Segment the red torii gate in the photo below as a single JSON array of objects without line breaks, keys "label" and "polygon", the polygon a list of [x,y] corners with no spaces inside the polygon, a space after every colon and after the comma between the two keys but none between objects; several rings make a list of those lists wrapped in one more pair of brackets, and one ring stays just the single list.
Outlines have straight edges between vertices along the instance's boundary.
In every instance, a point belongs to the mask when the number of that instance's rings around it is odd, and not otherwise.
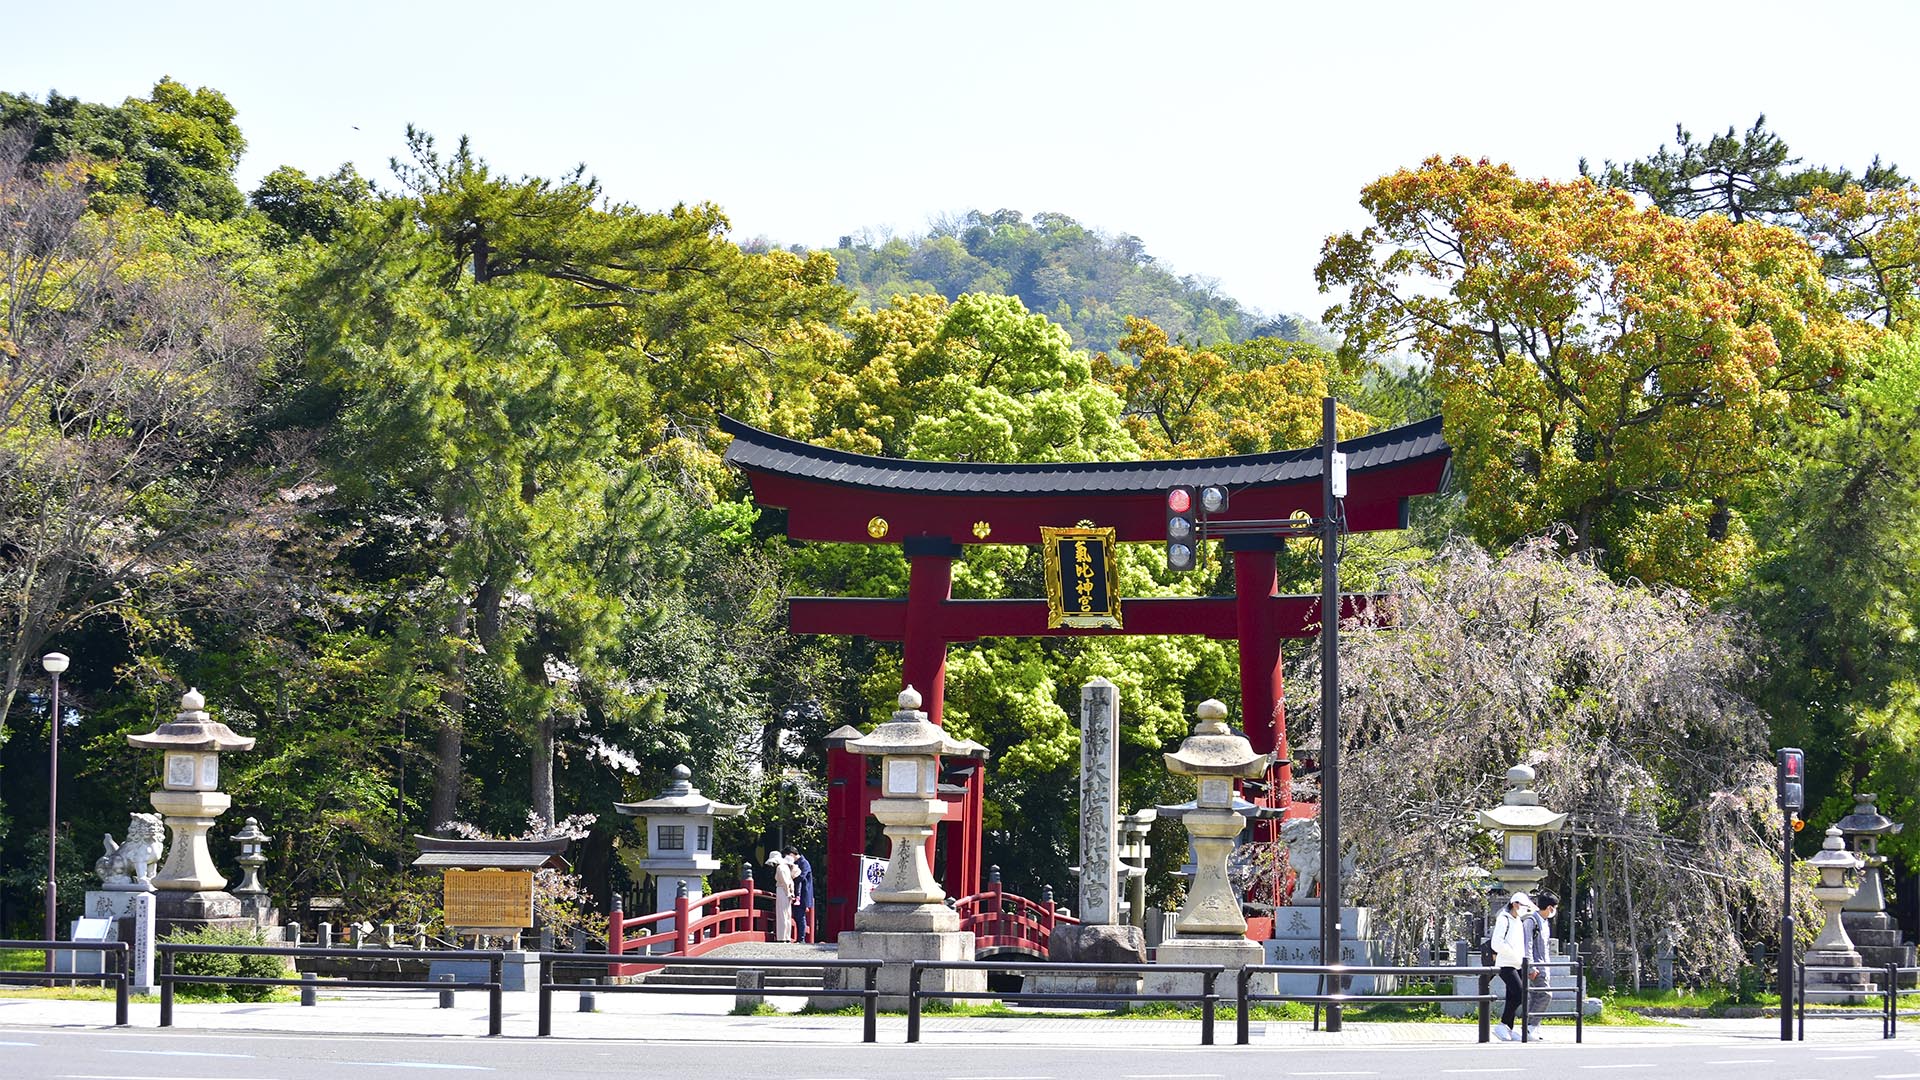
[{"label": "red torii gate", "polygon": [[[1285,807],[1291,779],[1284,731],[1281,642],[1318,633],[1319,597],[1279,594],[1275,559],[1284,538],[1255,532],[1226,535],[1222,542],[1233,558],[1233,597],[1122,599],[1122,628],[1049,627],[1045,599],[956,600],[951,597],[952,563],[968,543],[1040,545],[1042,527],[1069,526],[1084,520],[1115,529],[1118,541],[1164,542],[1166,493],[1171,487],[1218,485],[1232,493],[1227,510],[1210,518],[1220,524],[1282,521],[1297,511],[1318,517],[1322,498],[1321,448],[1262,454],[1168,461],[1014,464],[919,461],[853,454],[790,440],[723,416],[719,426],[733,437],[724,459],[745,471],[757,504],[786,510],[786,534],[794,540],[899,544],[910,563],[908,594],[902,599],[811,597],[790,599],[790,628],[794,633],[856,635],[903,642],[903,682],[919,689],[930,720],[941,724],[947,647],[987,637],[1122,634],[1191,634],[1239,641],[1241,713],[1246,736],[1256,752],[1280,752],[1258,804]],[[1405,528],[1410,497],[1441,491],[1450,455],[1437,417],[1341,443],[1348,457],[1347,531],[1372,531]],[[851,927],[867,805],[864,766],[857,786],[849,774],[830,787],[825,938]],[[976,764],[953,804],[946,890],[957,897],[980,889],[982,767]],[[1358,613],[1365,598],[1349,596],[1342,600],[1342,618]]]}]

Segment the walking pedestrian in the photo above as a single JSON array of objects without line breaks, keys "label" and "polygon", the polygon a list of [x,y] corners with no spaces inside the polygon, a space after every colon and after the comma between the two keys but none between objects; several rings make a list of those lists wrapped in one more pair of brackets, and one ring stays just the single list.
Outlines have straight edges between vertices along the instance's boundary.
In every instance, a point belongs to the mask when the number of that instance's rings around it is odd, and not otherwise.
[{"label": "walking pedestrian", "polygon": [[1536,910],[1525,914],[1521,920],[1527,958],[1530,962],[1527,1041],[1543,1040],[1539,1016],[1551,1008],[1549,943],[1546,929],[1557,912],[1558,898],[1551,891],[1543,890],[1531,897]]},{"label": "walking pedestrian", "polygon": [[1489,938],[1499,976],[1505,988],[1505,1000],[1500,1023],[1494,1030],[1495,1037],[1503,1041],[1515,1041],[1518,1037],[1513,1027],[1522,1003],[1525,989],[1520,973],[1526,954],[1523,917],[1535,910],[1533,902],[1525,893],[1517,891],[1509,895],[1497,917]]},{"label": "walking pedestrian", "polygon": [[793,866],[795,874],[795,889],[793,903],[794,940],[801,942],[812,942],[814,938],[814,872],[809,860],[793,846],[788,846],[785,853],[787,861]]},{"label": "walking pedestrian", "polygon": [[766,859],[766,866],[773,871],[775,890],[773,901],[773,941],[784,942],[792,940],[792,901],[794,881],[794,869],[780,851],[776,850]]}]

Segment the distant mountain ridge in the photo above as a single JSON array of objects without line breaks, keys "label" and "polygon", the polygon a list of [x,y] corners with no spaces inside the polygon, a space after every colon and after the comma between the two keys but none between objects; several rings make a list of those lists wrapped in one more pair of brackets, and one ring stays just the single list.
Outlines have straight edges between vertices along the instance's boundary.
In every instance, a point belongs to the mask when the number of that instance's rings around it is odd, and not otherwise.
[{"label": "distant mountain ridge", "polygon": [[870,305],[884,305],[893,294],[937,293],[951,299],[971,291],[1018,296],[1029,310],[1044,314],[1068,332],[1077,347],[1111,353],[1126,330],[1124,317],[1134,315],[1152,320],[1175,339],[1202,346],[1262,337],[1326,343],[1326,334],[1308,320],[1287,315],[1265,316],[1219,291],[1217,281],[1196,275],[1177,276],[1159,265],[1139,238],[1129,234],[1109,235],[1056,212],[1040,212],[1029,222],[1020,211],[1001,209],[988,214],[977,210],[935,221],[927,235],[909,238],[863,232],[842,236],[832,253],[839,262],[839,280]]}]

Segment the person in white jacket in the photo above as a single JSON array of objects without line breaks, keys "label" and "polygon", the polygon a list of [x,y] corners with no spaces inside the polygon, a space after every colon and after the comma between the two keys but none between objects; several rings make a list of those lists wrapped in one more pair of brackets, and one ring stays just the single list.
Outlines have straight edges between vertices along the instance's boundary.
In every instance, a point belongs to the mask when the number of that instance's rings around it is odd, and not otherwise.
[{"label": "person in white jacket", "polygon": [[1515,1041],[1518,1037],[1513,1026],[1524,998],[1525,988],[1520,972],[1526,953],[1524,918],[1536,910],[1534,903],[1525,893],[1517,891],[1510,894],[1497,917],[1490,935],[1490,942],[1499,976],[1505,988],[1505,1001],[1500,1022],[1493,1034],[1503,1041]]}]

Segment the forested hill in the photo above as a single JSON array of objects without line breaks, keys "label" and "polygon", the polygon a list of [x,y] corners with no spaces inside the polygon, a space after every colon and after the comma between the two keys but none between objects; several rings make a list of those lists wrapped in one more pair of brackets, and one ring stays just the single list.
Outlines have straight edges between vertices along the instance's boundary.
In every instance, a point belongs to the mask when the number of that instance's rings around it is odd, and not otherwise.
[{"label": "forested hill", "polygon": [[1030,311],[1043,313],[1069,333],[1076,347],[1112,352],[1126,331],[1124,316],[1147,317],[1177,340],[1209,345],[1261,336],[1303,341],[1315,337],[1313,324],[1290,316],[1263,316],[1218,291],[1217,283],[1203,277],[1174,275],[1155,261],[1139,238],[1124,233],[1113,237],[1059,213],[1040,212],[1029,222],[1020,211],[1001,209],[988,214],[977,210],[937,221],[925,236],[908,239],[857,234],[841,237],[834,252],[841,281],[870,305],[884,305],[894,294],[939,293],[951,300],[968,291],[1017,295]]}]

